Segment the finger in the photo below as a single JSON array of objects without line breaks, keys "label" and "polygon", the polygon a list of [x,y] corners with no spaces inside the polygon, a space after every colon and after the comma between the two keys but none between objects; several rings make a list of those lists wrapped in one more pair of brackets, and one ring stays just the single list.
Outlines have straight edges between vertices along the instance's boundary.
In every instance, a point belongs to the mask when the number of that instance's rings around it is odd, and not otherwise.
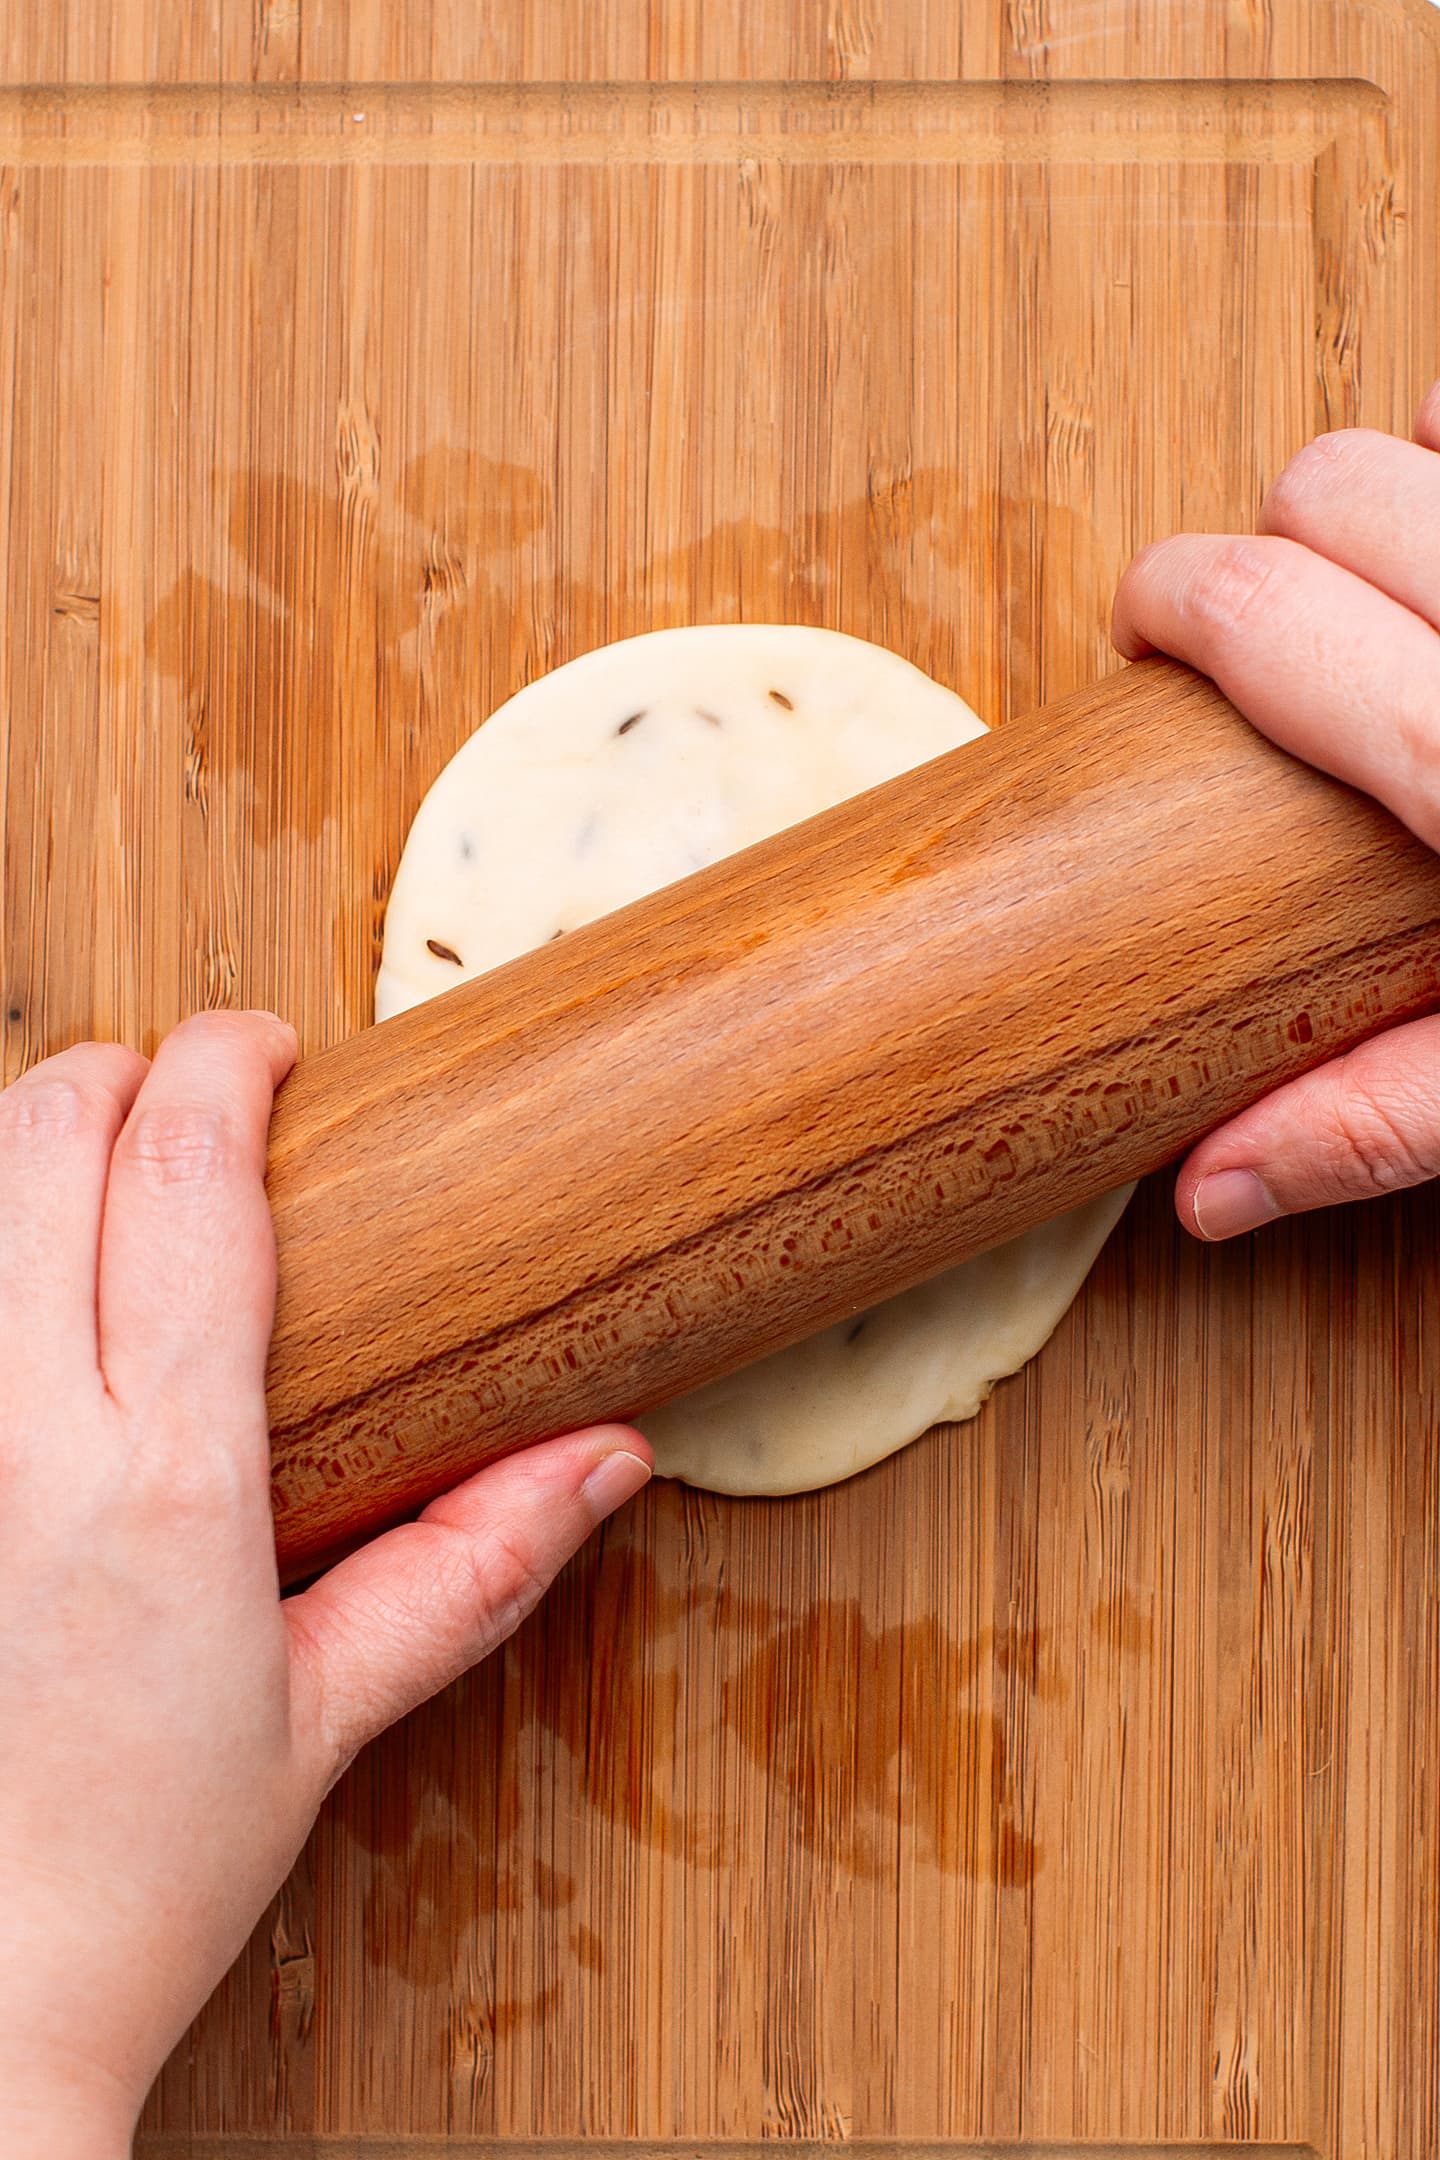
[{"label": "finger", "polygon": [[1413,431],[1416,441],[1432,451],[1440,451],[1440,380],[1431,386],[1422,402]]},{"label": "finger", "polygon": [[274,1240],[264,1186],[266,1139],[274,1090],[294,1060],[294,1035],[285,1024],[267,1013],[207,1013],[186,1021],[162,1043],[114,1147],[106,1198],[99,1281],[100,1359],[110,1390],[127,1409],[164,1399],[212,1423],[234,1405],[250,1414],[261,1390],[274,1304]]},{"label": "finger", "polygon": [[426,1508],[418,1520],[395,1528],[344,1560],[285,1606],[294,1652],[297,1710],[322,1783],[328,1786],[367,1741],[488,1655],[521,1624],[562,1567],[599,1523],[642,1488],[651,1475],[653,1458],[644,1437],[624,1426],[605,1426],[533,1447],[488,1467]]},{"label": "finger", "polygon": [[98,1377],[97,1288],[102,1214],[111,1152],[148,1067],[145,1058],[121,1045],[86,1043],[48,1058],[0,1093],[0,1338],[6,1382],[13,1389],[43,1375],[52,1388],[57,1375]]},{"label": "finger", "polygon": [[1267,494],[1261,511],[1260,531],[1299,542],[1365,580],[1440,628],[1440,459],[1431,449],[1373,430],[1351,429],[1323,435],[1307,445],[1285,468]]},{"label": "finger", "polygon": [[1380,799],[1429,845],[1440,846],[1440,636],[1415,614],[1350,572],[1287,539],[1184,535],[1157,544],[1136,557],[1124,574],[1115,602],[1114,633],[1118,648],[1131,659],[1158,648],[1210,675],[1249,719],[1278,744]]},{"label": "finger", "polygon": [[1176,1208],[1185,1227],[1211,1242],[1252,1229],[1273,1218],[1410,1187],[1440,1174],[1440,1018],[1429,1018],[1396,1029],[1277,1090],[1201,1143],[1184,1164],[1177,1187]]}]

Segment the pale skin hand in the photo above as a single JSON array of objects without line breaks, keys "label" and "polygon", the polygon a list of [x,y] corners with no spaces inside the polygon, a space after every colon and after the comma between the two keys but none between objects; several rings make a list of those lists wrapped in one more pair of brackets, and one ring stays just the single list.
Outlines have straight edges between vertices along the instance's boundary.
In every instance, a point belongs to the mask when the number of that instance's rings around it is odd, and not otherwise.
[{"label": "pale skin hand", "polygon": [[[1121,582],[1114,615],[1115,644],[1128,659],[1163,650],[1211,676],[1256,726],[1284,747],[1379,799],[1429,845],[1440,849],[1440,388],[1438,383],[1421,406],[1412,443],[1363,429],[1339,432],[1313,441],[1283,472],[1264,501],[1259,537],[1181,536],[1158,543],[1135,558]],[[1208,1137],[1189,1155],[1176,1188],[1181,1222],[1206,1240],[1224,1238],[1281,1216],[1416,1185],[1440,1174],[1440,1016],[1396,1028],[1277,1091]]]},{"label": "pale skin hand", "polygon": [[147,1061],[116,1045],[81,1045],[38,1066],[0,1096],[0,2119],[6,2160],[104,2160],[126,2154],[139,2105],[162,2060],[233,1959],[299,1851],[324,1794],[367,1740],[485,1656],[513,1630],[587,1534],[649,1478],[652,1458],[640,1434],[614,1425],[550,1442],[488,1469],[282,1603],[274,1563],[263,1374],[273,1311],[275,1256],[262,1172],[272,1093],[294,1059],[294,1035],[271,1016],[234,1014],[188,1021]]}]

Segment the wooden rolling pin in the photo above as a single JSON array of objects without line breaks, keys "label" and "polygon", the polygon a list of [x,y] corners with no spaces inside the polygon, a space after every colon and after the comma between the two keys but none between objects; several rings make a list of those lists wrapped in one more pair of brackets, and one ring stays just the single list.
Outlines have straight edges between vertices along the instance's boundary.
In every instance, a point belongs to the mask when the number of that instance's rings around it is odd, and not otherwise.
[{"label": "wooden rolling pin", "polygon": [[1147,661],[301,1064],[280,1093],[269,1172],[282,1266],[270,1375],[277,1543],[285,1579],[295,1580],[501,1452],[586,1421],[635,1415],[1159,1165],[1273,1084],[1440,1000],[1440,861],[1374,804],[1275,750],[1200,676]]}]

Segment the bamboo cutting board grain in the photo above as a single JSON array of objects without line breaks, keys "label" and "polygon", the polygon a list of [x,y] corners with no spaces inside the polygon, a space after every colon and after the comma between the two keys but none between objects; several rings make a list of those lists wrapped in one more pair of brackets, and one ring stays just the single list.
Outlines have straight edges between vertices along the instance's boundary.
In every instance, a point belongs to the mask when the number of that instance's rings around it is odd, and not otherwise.
[{"label": "bamboo cutting board grain", "polygon": [[[1120,1],[649,1],[259,0],[0,2],[0,1023],[5,1075],[87,1031],[147,1042],[194,1006],[263,999],[292,1014],[312,1048],[365,1024],[384,895],[418,796],[479,715],[531,676],[603,639],[686,620],[790,617],[890,643],[999,720],[1109,668],[1107,596],[1133,547],[1173,527],[1246,524],[1289,450],[1325,424],[1404,425],[1439,357],[1436,26],[1401,0]],[[1048,1351],[977,1419],[828,1494],[748,1506],[661,1488],[591,1548],[512,1647],[366,1755],[333,1797],[296,1873],[156,2089],[142,2152],[400,2157],[586,2139],[736,2152],[769,2138],[1064,2154],[1078,2141],[1301,2160],[1418,2160],[1440,2141],[1440,1473],[1436,1205],[1427,1194],[1205,1254],[1178,1237],[1161,1181],[1146,1190]]]}]

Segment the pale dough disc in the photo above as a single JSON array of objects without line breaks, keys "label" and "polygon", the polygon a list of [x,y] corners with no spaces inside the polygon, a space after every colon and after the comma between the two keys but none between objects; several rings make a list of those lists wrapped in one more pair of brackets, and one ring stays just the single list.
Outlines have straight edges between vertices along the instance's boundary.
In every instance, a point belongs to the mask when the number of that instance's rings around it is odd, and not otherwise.
[{"label": "pale dough disc", "polygon": [[[416,814],[389,901],[375,1017],[382,1020],[986,732],[965,702],[889,651],[829,630],[742,624],[661,631],[593,651],[520,691],[471,737],[437,779]],[[717,1491],[792,1492],[847,1478],[940,1422],[972,1416],[997,1381],[1037,1353],[1067,1308],[1129,1196],[1129,1188],[1085,1206],[869,1311],[641,1418],[662,1472]]]}]

